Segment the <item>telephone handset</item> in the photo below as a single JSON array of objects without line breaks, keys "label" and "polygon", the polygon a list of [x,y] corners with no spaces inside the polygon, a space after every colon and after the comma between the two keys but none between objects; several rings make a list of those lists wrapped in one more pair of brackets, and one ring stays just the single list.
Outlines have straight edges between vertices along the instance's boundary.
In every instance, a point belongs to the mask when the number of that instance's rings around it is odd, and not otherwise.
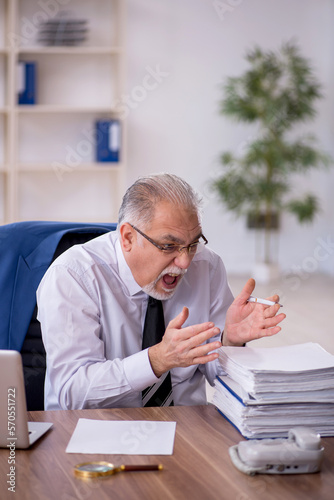
[{"label": "telephone handset", "polygon": [[275,474],[285,474],[312,473],[320,470],[324,453],[324,449],[321,444],[320,435],[312,429],[305,427],[296,427],[288,431],[288,438],[258,439],[243,441],[229,449],[229,453],[232,461],[237,468],[243,472],[252,475],[256,473]]}]

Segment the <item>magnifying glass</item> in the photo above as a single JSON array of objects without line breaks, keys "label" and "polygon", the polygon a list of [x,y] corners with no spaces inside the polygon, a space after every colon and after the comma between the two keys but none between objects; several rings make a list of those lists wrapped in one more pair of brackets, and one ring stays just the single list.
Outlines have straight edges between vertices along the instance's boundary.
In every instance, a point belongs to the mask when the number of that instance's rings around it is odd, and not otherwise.
[{"label": "magnifying glass", "polygon": [[133,465],[119,465],[119,466],[103,461],[98,461],[96,462],[88,462],[77,464],[74,468],[74,474],[79,477],[83,478],[87,478],[106,477],[114,474],[119,472],[140,471],[150,471],[163,470],[163,464]]}]

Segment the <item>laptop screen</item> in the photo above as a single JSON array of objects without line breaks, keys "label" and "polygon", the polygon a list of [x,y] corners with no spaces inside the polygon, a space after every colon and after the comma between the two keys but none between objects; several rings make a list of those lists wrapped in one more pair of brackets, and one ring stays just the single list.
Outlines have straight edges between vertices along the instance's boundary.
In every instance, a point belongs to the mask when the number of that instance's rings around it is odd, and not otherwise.
[{"label": "laptop screen", "polygon": [[[27,413],[25,389],[21,354],[17,351],[11,350],[0,350],[0,448],[6,448],[13,451],[17,448],[28,448],[30,445],[50,428],[52,424],[41,422],[28,422]],[[31,429],[29,431],[29,425],[31,425]]]}]

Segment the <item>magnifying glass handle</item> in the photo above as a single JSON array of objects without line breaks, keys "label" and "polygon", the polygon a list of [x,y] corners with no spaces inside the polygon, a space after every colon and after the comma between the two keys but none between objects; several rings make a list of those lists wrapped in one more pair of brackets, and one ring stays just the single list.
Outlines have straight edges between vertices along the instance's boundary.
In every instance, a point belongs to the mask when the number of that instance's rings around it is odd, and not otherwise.
[{"label": "magnifying glass handle", "polygon": [[161,464],[152,464],[154,465],[149,464],[147,465],[123,465],[119,466],[119,470],[122,471],[146,471],[161,470],[163,469],[163,465]]}]

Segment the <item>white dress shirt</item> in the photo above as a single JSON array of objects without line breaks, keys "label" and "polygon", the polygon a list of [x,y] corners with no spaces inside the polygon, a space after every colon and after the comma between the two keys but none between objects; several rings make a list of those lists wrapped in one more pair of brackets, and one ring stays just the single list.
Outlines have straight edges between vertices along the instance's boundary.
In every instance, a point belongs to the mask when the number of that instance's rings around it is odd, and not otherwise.
[{"label": "white dress shirt", "polygon": [[[47,354],[47,366],[45,386],[45,408],[49,410],[118,407],[142,407],[141,390],[158,381],[149,362],[148,349],[141,351],[143,325],[147,306],[148,296],[135,281],[123,255],[117,232],[110,232],[82,245],[77,245],[62,254],[50,267],[43,278],[37,291],[38,317],[41,324],[43,340]],[[206,247],[199,249],[173,297],[163,302],[165,325],[181,312],[183,306],[188,306],[190,315],[184,326],[212,321],[223,331],[226,312],[233,299],[227,281],[225,268],[219,256]],[[191,405],[206,404],[204,375],[212,385],[217,373],[222,373],[218,360],[207,364],[171,369],[174,405]]]}]

